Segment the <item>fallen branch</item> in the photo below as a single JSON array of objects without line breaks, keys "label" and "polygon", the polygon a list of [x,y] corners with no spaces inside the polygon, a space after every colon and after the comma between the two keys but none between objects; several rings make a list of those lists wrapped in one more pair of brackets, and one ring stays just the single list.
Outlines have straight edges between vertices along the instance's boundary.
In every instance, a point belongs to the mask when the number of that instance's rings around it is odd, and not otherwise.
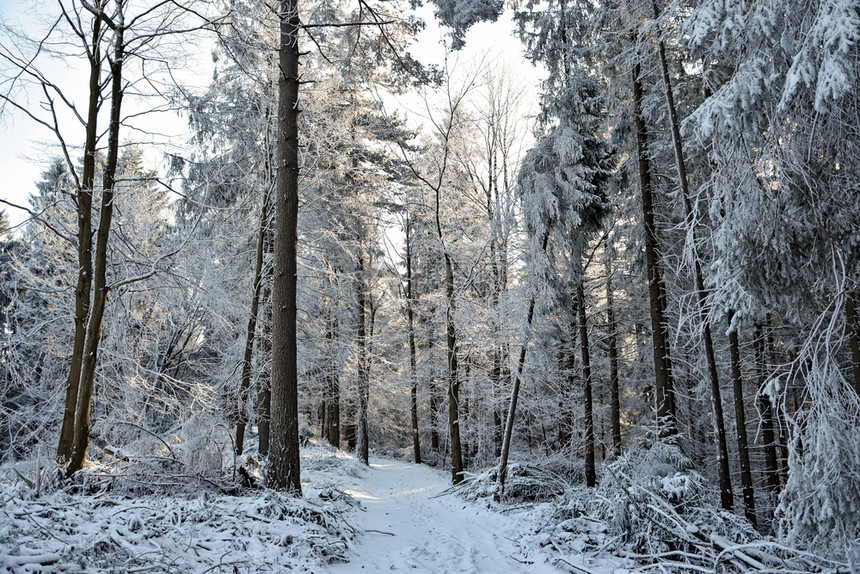
[{"label": "fallen branch", "polygon": [[[583,567],[579,566],[573,564],[567,560],[562,556],[558,556],[553,559],[556,561],[560,561],[572,568],[584,574],[598,574],[593,571]],[[552,545],[560,555],[563,554],[561,550],[555,542],[551,540]]]},{"label": "fallen branch", "polygon": [[34,482],[30,480],[20,473],[17,469],[13,468],[14,471],[17,476],[24,482],[26,486],[34,490],[35,486]]},{"label": "fallen branch", "polygon": [[61,557],[57,554],[45,554],[25,556],[5,555],[0,554],[0,564],[13,567],[18,566],[24,566],[37,564],[42,566],[46,566],[54,564],[60,561]]}]

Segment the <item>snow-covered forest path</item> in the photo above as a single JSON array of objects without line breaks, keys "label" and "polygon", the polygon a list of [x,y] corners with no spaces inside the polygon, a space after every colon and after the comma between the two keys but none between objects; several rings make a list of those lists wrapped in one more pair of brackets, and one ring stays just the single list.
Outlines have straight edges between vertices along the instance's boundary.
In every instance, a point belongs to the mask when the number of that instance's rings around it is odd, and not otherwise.
[{"label": "snow-covered forest path", "polygon": [[353,525],[360,530],[349,553],[350,563],[331,566],[326,571],[344,573],[405,571],[445,574],[459,572],[502,574],[513,572],[527,572],[533,574],[556,574],[561,571],[547,563],[545,557],[532,548],[526,557],[516,543],[524,527],[514,516],[501,514],[454,496],[437,496],[450,486],[450,475],[425,466],[386,459],[371,458],[371,468],[343,489],[361,503],[361,508],[353,516]]}]

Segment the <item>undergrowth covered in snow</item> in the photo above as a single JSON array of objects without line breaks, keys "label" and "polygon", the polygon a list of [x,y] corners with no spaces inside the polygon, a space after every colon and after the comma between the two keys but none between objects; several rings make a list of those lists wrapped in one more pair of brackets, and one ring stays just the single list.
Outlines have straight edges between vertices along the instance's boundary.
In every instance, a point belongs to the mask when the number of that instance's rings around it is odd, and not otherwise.
[{"label": "undergrowth covered in snow", "polygon": [[534,531],[519,542],[525,546],[544,547],[555,552],[557,565],[575,572],[801,572],[858,572],[851,557],[829,551],[814,552],[789,546],[757,532],[744,518],[721,509],[710,488],[677,446],[670,442],[653,441],[604,466],[602,480],[597,488],[586,488],[577,468],[553,458],[543,461],[511,464],[506,484],[506,497],[501,503],[494,499],[497,477],[495,468],[473,475],[452,491],[469,500],[484,500],[502,513],[528,513],[527,519],[535,524]]},{"label": "undergrowth covered in snow", "polygon": [[[3,469],[0,496],[0,571],[25,572],[281,572],[285,571],[314,572],[323,564],[346,560],[346,549],[355,532],[343,517],[355,503],[334,485],[335,477],[360,472],[354,458],[324,446],[303,449],[304,478],[307,482],[303,499],[257,487],[242,486],[229,472],[221,476],[191,476],[174,473],[169,480],[152,480],[147,486],[139,475],[125,475],[118,466],[108,473],[104,465],[90,467],[71,484],[45,478],[37,492],[34,481],[9,466]],[[252,481],[260,481],[253,458],[243,459]]]}]

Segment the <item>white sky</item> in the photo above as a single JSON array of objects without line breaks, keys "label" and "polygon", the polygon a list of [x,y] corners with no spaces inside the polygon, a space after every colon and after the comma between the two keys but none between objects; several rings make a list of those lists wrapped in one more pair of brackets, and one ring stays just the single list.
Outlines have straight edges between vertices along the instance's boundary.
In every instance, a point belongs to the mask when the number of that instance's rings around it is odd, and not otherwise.
[{"label": "white sky", "polygon": [[[22,113],[11,110],[7,105],[0,120],[0,173],[4,174],[0,188],[0,197],[14,203],[27,206],[27,197],[35,191],[35,184],[52,159],[60,153],[53,134],[45,128],[36,124]],[[477,24],[468,34],[466,48],[456,57],[464,64],[481,57],[507,65],[530,88],[535,102],[539,90],[540,72],[523,59],[521,43],[512,35],[513,26],[507,12],[497,22]],[[24,0],[0,0],[0,17],[5,23],[23,28],[28,34],[36,35],[46,26],[38,14],[49,12],[53,7],[52,2],[36,2]],[[52,79],[63,87],[81,110],[85,110],[87,72],[75,68],[79,62],[55,62],[49,72]],[[419,45],[411,51],[423,61],[439,63],[443,61],[444,51],[440,43],[442,37],[439,27],[434,24],[431,8],[425,6],[419,11],[429,25],[418,39]],[[187,123],[185,118],[171,113],[145,119],[147,128],[173,136],[174,142],[185,140],[182,136],[176,139],[177,134],[183,134]],[[189,80],[200,87],[205,86],[211,77],[211,61],[208,48],[201,54],[201,61],[190,63]],[[62,124],[68,145],[80,147],[84,138],[84,128],[76,121],[67,121]],[[26,218],[25,213],[1,204],[15,226]],[[150,154],[150,168],[157,169],[165,167],[157,165],[159,154]],[[0,66],[0,75],[8,73],[5,64]],[[37,106],[40,100],[35,96],[31,101],[31,106]],[[137,137],[126,130],[123,139]],[[130,103],[127,99],[123,106],[130,110]]]}]

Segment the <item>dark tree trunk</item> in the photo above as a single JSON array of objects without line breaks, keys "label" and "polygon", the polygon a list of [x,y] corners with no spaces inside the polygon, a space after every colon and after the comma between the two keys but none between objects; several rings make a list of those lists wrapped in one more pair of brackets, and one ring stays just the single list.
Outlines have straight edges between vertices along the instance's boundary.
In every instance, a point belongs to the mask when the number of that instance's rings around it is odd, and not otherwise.
[{"label": "dark tree trunk", "polygon": [[[441,406],[441,402],[433,373],[431,368],[428,384],[430,395],[430,413],[431,449],[438,452],[440,447],[438,428],[439,420],[439,414]],[[428,340],[428,355],[432,356],[432,350],[434,346],[434,339],[432,333]]]},{"label": "dark tree trunk", "polygon": [[[695,224],[690,195],[680,132],[680,124],[677,114],[668,67],[665,44],[659,40],[658,48],[669,118],[678,175],[687,221],[691,228],[694,275],[697,297],[698,313],[703,326],[703,339],[710,383],[715,432],[717,436],[720,490],[722,507],[727,510],[732,510],[734,506],[721,394],[710,325],[706,309],[706,292],[704,288],[703,276],[697,250]],[[656,2],[652,2],[655,19],[659,17]]]},{"label": "dark tree trunk", "polygon": [[242,455],[244,446],[244,438],[248,417],[248,411],[247,406],[251,381],[252,359],[258,317],[260,296],[263,277],[264,249],[266,230],[268,224],[269,192],[268,187],[263,198],[257,241],[256,258],[252,297],[246,337],[246,343],[243,356],[242,373],[237,406],[237,421],[234,447],[237,456]]},{"label": "dark tree trunk", "polygon": [[357,305],[356,328],[358,355],[357,402],[357,423],[356,448],[358,457],[365,465],[369,465],[369,445],[367,411],[368,407],[369,383],[369,364],[367,344],[368,340],[366,324],[367,314],[367,293],[365,288],[363,255],[360,254],[357,259],[356,280],[356,301]]},{"label": "dark tree trunk", "polygon": [[[496,498],[500,500],[504,498],[504,494],[507,468],[513,431],[513,427],[518,399],[519,390],[527,353],[528,338],[525,339],[521,347],[517,365],[517,370],[513,380],[508,411],[505,421],[505,428],[499,462],[497,477],[498,484]],[[529,304],[527,316],[527,329],[530,333],[536,301],[536,296],[532,295]],[[543,252],[546,252],[550,233],[551,223],[547,222],[547,227],[541,242]]]},{"label": "dark tree trunk", "polygon": [[412,233],[412,220],[407,213],[405,226],[406,272],[407,285],[406,290],[406,311],[408,323],[408,336],[410,367],[410,408],[414,461],[417,465],[421,463],[418,408],[417,351],[415,337],[414,299],[412,265],[412,249],[411,245]]},{"label": "dark tree trunk", "polygon": [[[729,334],[732,378],[733,382],[738,450],[741,472],[741,478],[745,516],[753,526],[757,529],[757,521],[751,468],[749,455],[742,373],[740,366],[740,356],[739,337],[736,329],[732,329]],[[735,313],[729,310],[728,320],[730,324]]]},{"label": "dark tree trunk", "polygon": [[848,291],[846,298],[845,309],[848,334],[851,353],[851,357],[855,391],[860,397],[860,324],[858,320],[856,308],[856,297],[854,292]]},{"label": "dark tree trunk", "polygon": [[579,334],[581,353],[584,389],[585,447],[585,466],[586,486],[591,487],[596,486],[595,450],[592,387],[589,342],[587,328],[584,290],[582,278],[576,285],[576,295],[579,324]]},{"label": "dark tree trunk", "polygon": [[498,347],[493,351],[493,361],[490,379],[492,393],[493,425],[494,457],[499,458],[501,454],[502,439],[503,431],[503,424],[501,410],[501,399],[502,391],[501,376],[502,370],[501,359],[502,355]]},{"label": "dark tree trunk", "polygon": [[451,455],[452,473],[452,484],[459,484],[463,479],[463,463],[460,436],[459,395],[458,362],[456,343],[456,335],[453,315],[454,297],[453,266],[447,251],[444,255],[446,274],[446,325],[448,380],[448,415],[449,439]]},{"label": "dark tree trunk", "polygon": [[[470,404],[468,391],[468,384],[471,379],[471,365],[470,358],[468,355],[464,362],[464,375],[460,382],[460,397],[459,402],[462,406],[462,411],[459,416],[459,421],[468,421],[470,414]],[[463,470],[469,467],[469,459],[471,444],[467,433],[461,432],[461,444],[462,460]],[[466,391],[462,388],[464,383],[467,385]]]},{"label": "dark tree trunk", "polygon": [[[271,405],[271,361],[263,360],[257,390],[258,394],[257,415],[258,437],[258,449],[260,456],[264,457],[268,456],[270,437]],[[264,305],[263,310],[264,316],[260,356],[268,359],[272,354],[272,289],[274,270],[273,265],[268,265],[266,269],[266,276],[261,297]],[[272,231],[269,227],[266,232],[264,246],[266,254],[272,254],[274,244]]]},{"label": "dark tree trunk", "polygon": [[576,356],[575,349],[578,333],[572,326],[569,333],[570,343],[563,345],[559,352],[559,361],[566,376],[567,383],[560,394],[559,411],[560,420],[558,437],[560,449],[569,448],[572,457],[574,454],[574,437],[576,433],[576,426],[575,415],[573,406],[578,403],[573,390],[578,387],[580,379],[576,367]]},{"label": "dark tree trunk", "polygon": [[84,152],[82,178],[76,191],[77,214],[78,266],[78,274],[75,298],[74,341],[70,367],[67,379],[65,403],[59,441],[56,456],[59,463],[63,464],[70,459],[74,434],[75,416],[80,385],[87,326],[91,300],[92,276],[92,232],[91,227],[93,190],[95,177],[95,160],[98,131],[97,126],[98,112],[102,98],[100,85],[101,63],[100,43],[102,38],[101,17],[94,17],[92,37],[88,58],[90,67],[88,108]]},{"label": "dark tree trunk", "polygon": [[[326,394],[326,412],[325,416],[326,426],[324,432],[327,442],[336,448],[340,448],[340,382],[336,364],[332,357],[330,357],[327,371],[325,374]],[[334,343],[337,337],[337,319],[333,316],[329,322],[329,327],[326,334],[326,338],[330,343],[330,349],[334,349]]]},{"label": "dark tree trunk", "polygon": [[[777,422],[777,439],[779,447],[779,453],[778,462],[781,484],[784,486],[787,482],[789,475],[788,453],[790,437],[789,436],[789,425],[788,414],[786,411],[787,401],[781,403],[772,401],[772,405]],[[774,366],[773,354],[776,352],[776,348],[774,338],[774,331],[769,313],[766,322],[766,338],[765,357],[768,370],[772,370]],[[788,357],[785,362],[793,363],[794,357]]]},{"label": "dark tree trunk", "polygon": [[633,113],[636,130],[638,162],[643,213],[643,225],[645,233],[645,249],[652,336],[652,343],[655,373],[655,395],[658,420],[661,434],[665,436],[677,433],[676,414],[668,333],[668,326],[664,318],[665,298],[660,269],[660,265],[655,223],[646,125],[642,113],[643,92],[640,80],[640,66],[637,62],[633,70]]},{"label": "dark tree trunk", "polygon": [[120,114],[123,94],[122,85],[122,69],[124,62],[124,39],[123,2],[119,2],[115,21],[114,55],[110,64],[111,74],[111,103],[107,163],[104,169],[100,217],[96,240],[93,301],[88,322],[79,390],[77,400],[71,458],[67,471],[68,477],[82,468],[88,446],[90,423],[90,413],[102,323],[109,289],[106,276],[109,234],[112,221],[114,191],[119,149]]},{"label": "dark tree trunk", "polygon": [[610,399],[612,442],[612,456],[616,458],[621,455],[620,397],[619,388],[619,370],[617,340],[617,324],[614,309],[611,260],[606,257],[606,271],[607,275],[606,292],[608,339],[608,355],[610,370]]},{"label": "dark tree trunk", "polygon": [[758,326],[755,342],[755,356],[757,370],[759,391],[758,392],[758,409],[761,415],[762,437],[765,454],[765,481],[767,489],[773,498],[779,493],[781,486],[777,439],[775,410],[769,395],[763,391],[767,380],[767,371],[765,347],[766,338],[762,328]]},{"label": "dark tree trunk", "polygon": [[[517,366],[516,376],[514,377],[508,411],[505,423],[505,429],[500,457],[500,464],[498,474],[498,485],[497,498],[500,499],[504,498],[504,490],[506,478],[507,466],[512,438],[514,417],[516,412],[521,376],[526,357],[528,341],[526,339],[521,348]],[[533,318],[535,303],[535,297],[533,296],[530,301],[527,318],[527,323],[530,328]]]},{"label": "dark tree trunk", "polygon": [[273,329],[270,468],[267,478],[269,488],[301,494],[298,422],[298,379],[296,339],[297,335],[296,314],[298,189],[299,164],[298,159],[298,99],[299,81],[298,76],[299,54],[298,40],[300,24],[296,0],[282,0],[280,7],[278,137],[276,204],[276,220],[273,303]]}]

